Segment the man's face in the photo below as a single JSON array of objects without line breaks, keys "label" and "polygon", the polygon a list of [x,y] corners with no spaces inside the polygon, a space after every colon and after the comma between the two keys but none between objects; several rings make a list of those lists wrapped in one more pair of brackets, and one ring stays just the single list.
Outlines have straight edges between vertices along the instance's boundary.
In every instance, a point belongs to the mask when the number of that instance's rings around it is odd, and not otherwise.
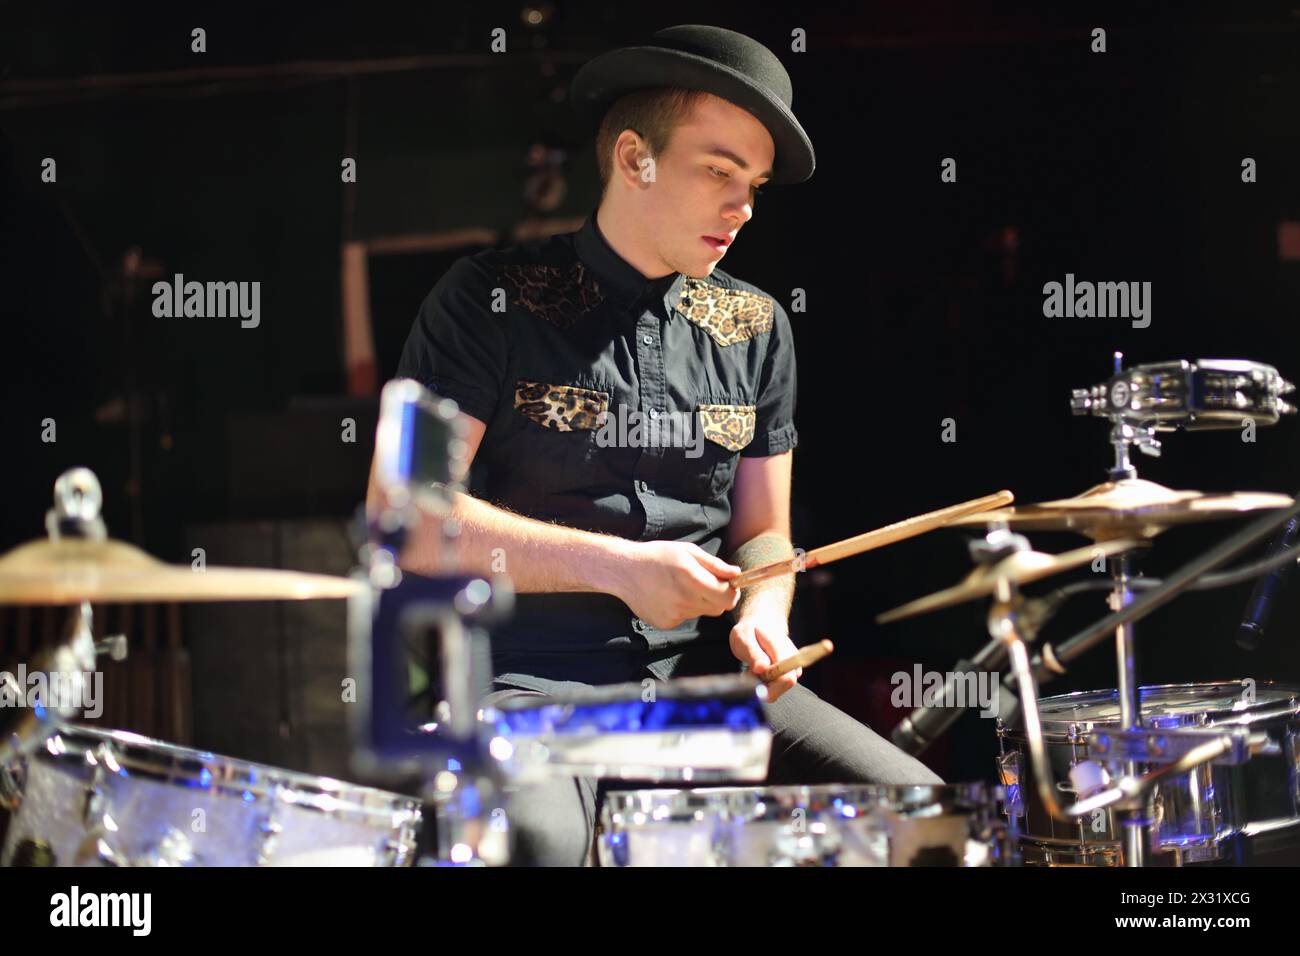
[{"label": "man's face", "polygon": [[698,278],[708,277],[744,224],[752,217],[756,188],[768,182],[775,154],[773,139],[761,122],[746,110],[711,94],[696,102],[692,115],[675,129],[668,145],[655,161],[655,181],[639,192],[639,217],[645,228],[651,249],[668,269]]}]

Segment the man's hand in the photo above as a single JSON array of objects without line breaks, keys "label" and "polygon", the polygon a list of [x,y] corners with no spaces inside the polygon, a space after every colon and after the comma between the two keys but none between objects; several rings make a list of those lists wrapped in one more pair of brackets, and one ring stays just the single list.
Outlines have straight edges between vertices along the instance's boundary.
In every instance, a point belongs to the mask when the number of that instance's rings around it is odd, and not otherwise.
[{"label": "man's hand", "polygon": [[698,616],[717,616],[735,607],[741,592],[725,583],[740,573],[741,569],[716,557],[694,544],[684,542],[650,541],[628,543],[616,593],[639,618],[656,628],[669,629]]},{"label": "man's hand", "polygon": [[[730,631],[730,650],[736,658],[747,665],[747,669],[757,678],[770,667],[795,654],[797,650],[789,638],[787,621],[784,616],[773,613],[756,612],[745,616]],[[797,668],[767,684],[769,701],[774,703],[780,696],[793,687],[802,674],[802,668]]]}]

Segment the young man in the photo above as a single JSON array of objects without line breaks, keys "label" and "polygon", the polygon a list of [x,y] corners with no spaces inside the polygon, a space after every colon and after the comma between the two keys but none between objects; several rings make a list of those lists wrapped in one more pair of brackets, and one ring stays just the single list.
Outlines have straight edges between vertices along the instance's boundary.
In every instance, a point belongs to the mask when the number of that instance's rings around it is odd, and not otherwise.
[{"label": "young man", "polygon": [[[737,591],[727,583],[743,569],[794,555],[788,535],[792,452],[795,445],[795,360],[788,316],[779,301],[717,267],[754,212],[755,195],[764,184],[805,181],[814,171],[813,146],[792,113],[790,78],[774,54],[749,37],[713,27],[679,26],[656,32],[647,45],[610,52],[586,64],[573,81],[573,102],[595,125],[604,196],[578,233],[460,259],[421,306],[398,371],[455,400],[470,419],[469,456],[487,465],[485,500],[461,494],[455,505],[462,568],[509,573],[518,594],[513,620],[493,630],[494,691],[487,702],[581,686],[768,667],[796,652],[788,633],[792,576]],[[799,669],[768,686],[774,743],[769,782],[937,783],[934,773],[801,685]],[[510,819],[517,862],[578,865],[588,857],[598,798],[596,780],[577,779],[536,787],[514,799]],[[437,571],[417,542],[402,559],[413,570]]]}]

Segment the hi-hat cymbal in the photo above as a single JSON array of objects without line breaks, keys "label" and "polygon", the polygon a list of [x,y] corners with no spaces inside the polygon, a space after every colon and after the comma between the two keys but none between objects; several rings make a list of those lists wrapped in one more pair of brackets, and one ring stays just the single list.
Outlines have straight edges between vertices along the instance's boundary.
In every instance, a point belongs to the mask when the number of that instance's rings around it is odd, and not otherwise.
[{"label": "hi-hat cymbal", "polygon": [[201,569],[165,564],[130,544],[112,540],[61,539],[56,541],[41,539],[20,546],[0,557],[0,604],[53,605],[86,601],[115,603],[268,600],[297,600],[350,597],[360,593],[365,586],[347,578],[291,571],[244,568],[208,567]]},{"label": "hi-hat cymbal", "polygon": [[949,523],[949,527],[983,526],[996,521],[1004,521],[1012,531],[1044,530],[1077,532],[1098,541],[1122,538],[1151,538],[1172,525],[1225,518],[1260,510],[1290,507],[1294,500],[1288,495],[1263,492],[1243,492],[1220,494],[1174,490],[1144,479],[1125,479],[1096,485],[1076,497],[984,512],[960,518]]},{"label": "hi-hat cymbal", "polygon": [[1108,541],[1054,555],[1035,551],[1018,551],[992,565],[977,567],[958,585],[925,596],[879,615],[875,621],[883,624],[948,607],[993,594],[1000,579],[1005,578],[1018,586],[1092,562],[1099,556],[1109,557],[1147,545],[1143,540],[1121,540]]}]

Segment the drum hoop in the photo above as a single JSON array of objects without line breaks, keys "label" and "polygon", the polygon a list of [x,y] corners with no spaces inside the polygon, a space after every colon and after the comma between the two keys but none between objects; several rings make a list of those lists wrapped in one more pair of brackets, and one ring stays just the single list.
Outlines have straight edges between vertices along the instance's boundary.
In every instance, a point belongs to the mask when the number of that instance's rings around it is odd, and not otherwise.
[{"label": "drum hoop", "polygon": [[[61,754],[45,748],[36,752],[36,756],[47,762],[85,761],[102,747],[109,747],[114,763],[129,776],[170,785],[190,787],[205,792],[242,798],[251,793],[255,799],[266,799],[337,817],[357,817],[394,826],[416,823],[421,817],[419,799],[374,788],[201,751],[123,731],[109,731],[77,725],[63,725],[50,739],[61,738],[67,747]],[[205,771],[210,779],[205,784],[200,777]]]},{"label": "drum hoop", "polygon": [[964,783],[902,785],[894,784],[835,784],[609,790],[605,795],[604,809],[613,812],[648,812],[661,807],[673,809],[734,808],[741,799],[751,803],[770,802],[820,808],[833,806],[837,797],[848,799],[856,805],[885,805],[905,812],[935,807],[957,807],[967,804],[974,808],[995,806],[992,786],[982,781]]},{"label": "drum hoop", "polygon": [[[1224,718],[1216,722],[1220,726],[1233,720],[1243,723],[1242,718],[1253,714],[1257,721],[1262,708],[1278,708],[1277,714],[1269,712],[1269,717],[1284,717],[1287,712],[1286,699],[1291,701],[1294,713],[1300,716],[1300,687],[1273,681],[1255,681],[1256,690],[1278,690],[1290,696],[1267,700],[1258,700],[1249,708],[1238,711],[1206,708],[1199,712],[1210,715],[1223,714]],[[1041,718],[1045,739],[1058,743],[1068,742],[1072,735],[1068,728],[1073,725],[1097,726],[1099,719],[1041,713]],[[1144,697],[1153,692],[1186,691],[1219,688],[1242,687],[1242,680],[1229,680],[1194,683],[1181,683],[1142,685],[1138,693]],[[1079,691],[1039,698],[1040,713],[1046,704],[1106,695],[1106,700],[1114,700],[1117,694],[1115,687],[1086,691]],[[1021,730],[1003,732],[1011,740],[1023,742],[1025,733]],[[1113,719],[1101,720],[1102,726],[1112,726]]]}]

